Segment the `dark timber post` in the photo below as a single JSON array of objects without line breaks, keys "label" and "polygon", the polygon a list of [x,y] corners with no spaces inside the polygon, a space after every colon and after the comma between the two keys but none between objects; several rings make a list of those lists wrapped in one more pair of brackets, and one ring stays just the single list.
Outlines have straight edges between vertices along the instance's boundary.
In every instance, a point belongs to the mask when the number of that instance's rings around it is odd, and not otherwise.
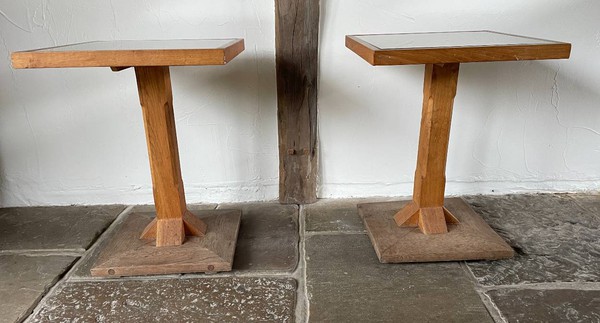
[{"label": "dark timber post", "polygon": [[314,203],[316,199],[316,183],[318,168],[317,135],[317,91],[318,57],[319,0],[275,0],[276,14],[276,56],[278,107],[279,151],[280,164],[279,199],[282,204],[301,204]]}]

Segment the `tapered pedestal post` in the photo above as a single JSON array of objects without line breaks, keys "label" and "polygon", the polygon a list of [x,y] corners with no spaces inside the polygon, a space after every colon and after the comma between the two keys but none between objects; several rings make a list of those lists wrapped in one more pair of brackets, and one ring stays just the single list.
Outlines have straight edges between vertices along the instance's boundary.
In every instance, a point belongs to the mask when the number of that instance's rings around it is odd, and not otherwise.
[{"label": "tapered pedestal post", "polygon": [[458,221],[444,206],[445,178],[445,172],[454,98],[456,93],[459,70],[459,63],[449,64],[426,64],[425,72],[423,105],[416,173],[414,187],[413,201],[400,210],[394,217],[398,226],[418,226],[424,234],[438,234],[448,232],[446,223],[458,223]]},{"label": "tapered pedestal post", "polygon": [[485,259],[499,259],[512,257],[514,251],[483,220],[469,205],[459,198],[444,199],[445,183],[445,173],[454,97],[456,93],[459,70],[459,63],[448,63],[444,64],[426,64],[425,73],[423,107],[413,196],[412,201],[405,201],[389,203],[367,203],[358,205],[359,215],[363,218],[367,231],[380,261],[384,263],[447,261]]},{"label": "tapered pedestal post", "polygon": [[146,228],[140,237],[145,239],[156,238],[156,247],[180,245],[184,242],[186,233],[190,235],[201,236],[206,233],[206,225],[187,210],[181,173],[172,100],[172,94],[169,67],[135,67],[136,76],[140,101],[142,107],[152,179],[154,200],[156,208],[156,217]]}]

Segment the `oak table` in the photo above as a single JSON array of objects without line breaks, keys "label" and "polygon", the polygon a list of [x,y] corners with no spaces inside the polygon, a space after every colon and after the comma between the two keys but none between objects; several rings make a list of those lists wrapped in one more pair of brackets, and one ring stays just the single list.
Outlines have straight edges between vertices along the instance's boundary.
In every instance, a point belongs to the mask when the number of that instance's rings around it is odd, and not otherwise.
[{"label": "oak table", "polygon": [[134,66],[142,110],[151,170],[156,216],[149,224],[147,217],[134,213],[129,216],[108,244],[104,247],[91,271],[93,276],[122,276],[231,270],[241,215],[239,209],[220,212],[210,212],[199,218],[187,210],[180,165],[172,101],[171,84],[169,66],[225,65],[244,50],[244,39],[215,39],[209,40],[125,41],[92,42],[12,53],[12,63],[15,68],[109,67],[116,72]]},{"label": "oak table", "polygon": [[514,251],[461,198],[444,198],[446,165],[453,103],[456,91],[460,63],[477,62],[559,59],[569,58],[571,44],[489,31],[468,32],[412,33],[359,35],[346,36],[346,46],[372,65],[394,65],[425,64],[424,94],[417,163],[412,201],[406,202],[360,204],[358,208],[380,261],[386,263],[444,261],[511,258]]}]

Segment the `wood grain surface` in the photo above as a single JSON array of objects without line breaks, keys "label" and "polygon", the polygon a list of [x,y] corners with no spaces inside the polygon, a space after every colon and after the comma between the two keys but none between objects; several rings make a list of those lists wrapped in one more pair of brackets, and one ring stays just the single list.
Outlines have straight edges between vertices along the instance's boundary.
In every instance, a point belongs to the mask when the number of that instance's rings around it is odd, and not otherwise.
[{"label": "wood grain surface", "polygon": [[279,169],[279,199],[281,203],[292,204],[303,204],[316,202],[316,191],[318,167],[317,134],[317,95],[319,8],[319,0],[298,1],[294,0],[276,0],[276,55],[280,168]]},{"label": "wood grain surface", "polygon": [[398,227],[393,219],[394,213],[399,209],[404,207],[411,201],[358,204],[358,209],[380,262],[387,263],[449,261],[468,260],[491,260],[511,258],[515,251],[465,202],[459,198],[450,198],[445,200],[444,207],[457,217],[460,223],[448,225],[448,233],[431,235],[422,234],[418,228],[404,227]]},{"label": "wood grain surface", "polygon": [[138,234],[151,218],[153,214],[133,213],[125,220],[115,235],[102,251],[99,256],[91,271],[93,276],[117,277],[122,276],[181,273],[231,271],[241,216],[241,210],[211,210],[209,211],[197,211],[193,216],[206,223],[209,229],[203,237],[189,237],[183,245],[156,248],[151,240],[138,239]]},{"label": "wood grain surface", "polygon": [[399,226],[418,226],[424,234],[438,234],[447,232],[446,222],[457,222],[448,210],[444,210],[445,174],[454,98],[456,94],[459,70],[459,63],[450,64],[426,64],[425,71],[422,116],[420,129],[419,144],[413,194],[413,202],[398,212],[394,218]]},{"label": "wood grain surface", "polygon": [[[185,239],[186,233],[193,235],[202,236],[206,228],[202,221],[190,218],[187,209],[181,172],[173,107],[173,103],[169,67],[135,67],[139,96],[142,109],[152,178],[154,199],[157,213],[156,219],[142,232],[141,239],[155,238],[157,247],[181,245]],[[188,220],[183,219],[187,215]]]},{"label": "wood grain surface", "polygon": [[[85,47],[86,44],[78,44],[72,45],[74,49],[70,49],[70,45],[52,48],[11,53],[12,65],[15,69],[24,68],[54,68],[77,67],[110,67],[118,69],[122,67],[145,66],[178,66],[201,65],[225,65],[244,50],[244,39],[230,39],[220,48],[189,48],[190,44],[183,48],[178,48],[172,45],[173,42],[183,42],[179,40],[163,41],[151,49],[146,49],[141,45],[139,49],[135,49],[135,41],[130,41],[126,49],[122,49],[118,42],[98,42],[103,44],[97,50],[93,46]],[[162,44],[164,49],[155,49]]]},{"label": "wood grain surface", "polygon": [[[472,46],[436,47],[422,48],[418,47],[412,48],[382,49],[360,38],[366,35],[347,35],[346,40],[347,47],[372,65],[398,65],[421,64],[455,63],[478,62],[556,59],[565,59],[570,57],[571,44],[567,43],[548,41],[543,43],[490,45]],[[420,37],[429,33],[415,33],[413,37]],[[502,33],[489,32],[496,34]],[[523,36],[509,35],[519,37]],[[533,40],[539,39],[529,38]]]}]

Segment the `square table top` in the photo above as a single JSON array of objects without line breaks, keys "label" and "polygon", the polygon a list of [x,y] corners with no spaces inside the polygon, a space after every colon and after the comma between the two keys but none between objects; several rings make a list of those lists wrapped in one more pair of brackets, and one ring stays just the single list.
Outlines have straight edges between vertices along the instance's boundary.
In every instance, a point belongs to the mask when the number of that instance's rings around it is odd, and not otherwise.
[{"label": "square table top", "polygon": [[190,39],[188,40],[135,40],[113,41],[97,41],[12,53],[12,64],[14,68],[52,68],[75,67],[123,67],[146,66],[178,66],[201,65],[223,65],[230,61],[244,50],[244,39],[204,39],[200,40]]},{"label": "square table top", "polygon": [[356,35],[346,35],[346,46],[372,65],[396,65],[477,62],[531,60],[569,58],[570,54],[571,44],[567,43],[489,31],[460,31],[458,32],[404,33],[386,34]]}]

